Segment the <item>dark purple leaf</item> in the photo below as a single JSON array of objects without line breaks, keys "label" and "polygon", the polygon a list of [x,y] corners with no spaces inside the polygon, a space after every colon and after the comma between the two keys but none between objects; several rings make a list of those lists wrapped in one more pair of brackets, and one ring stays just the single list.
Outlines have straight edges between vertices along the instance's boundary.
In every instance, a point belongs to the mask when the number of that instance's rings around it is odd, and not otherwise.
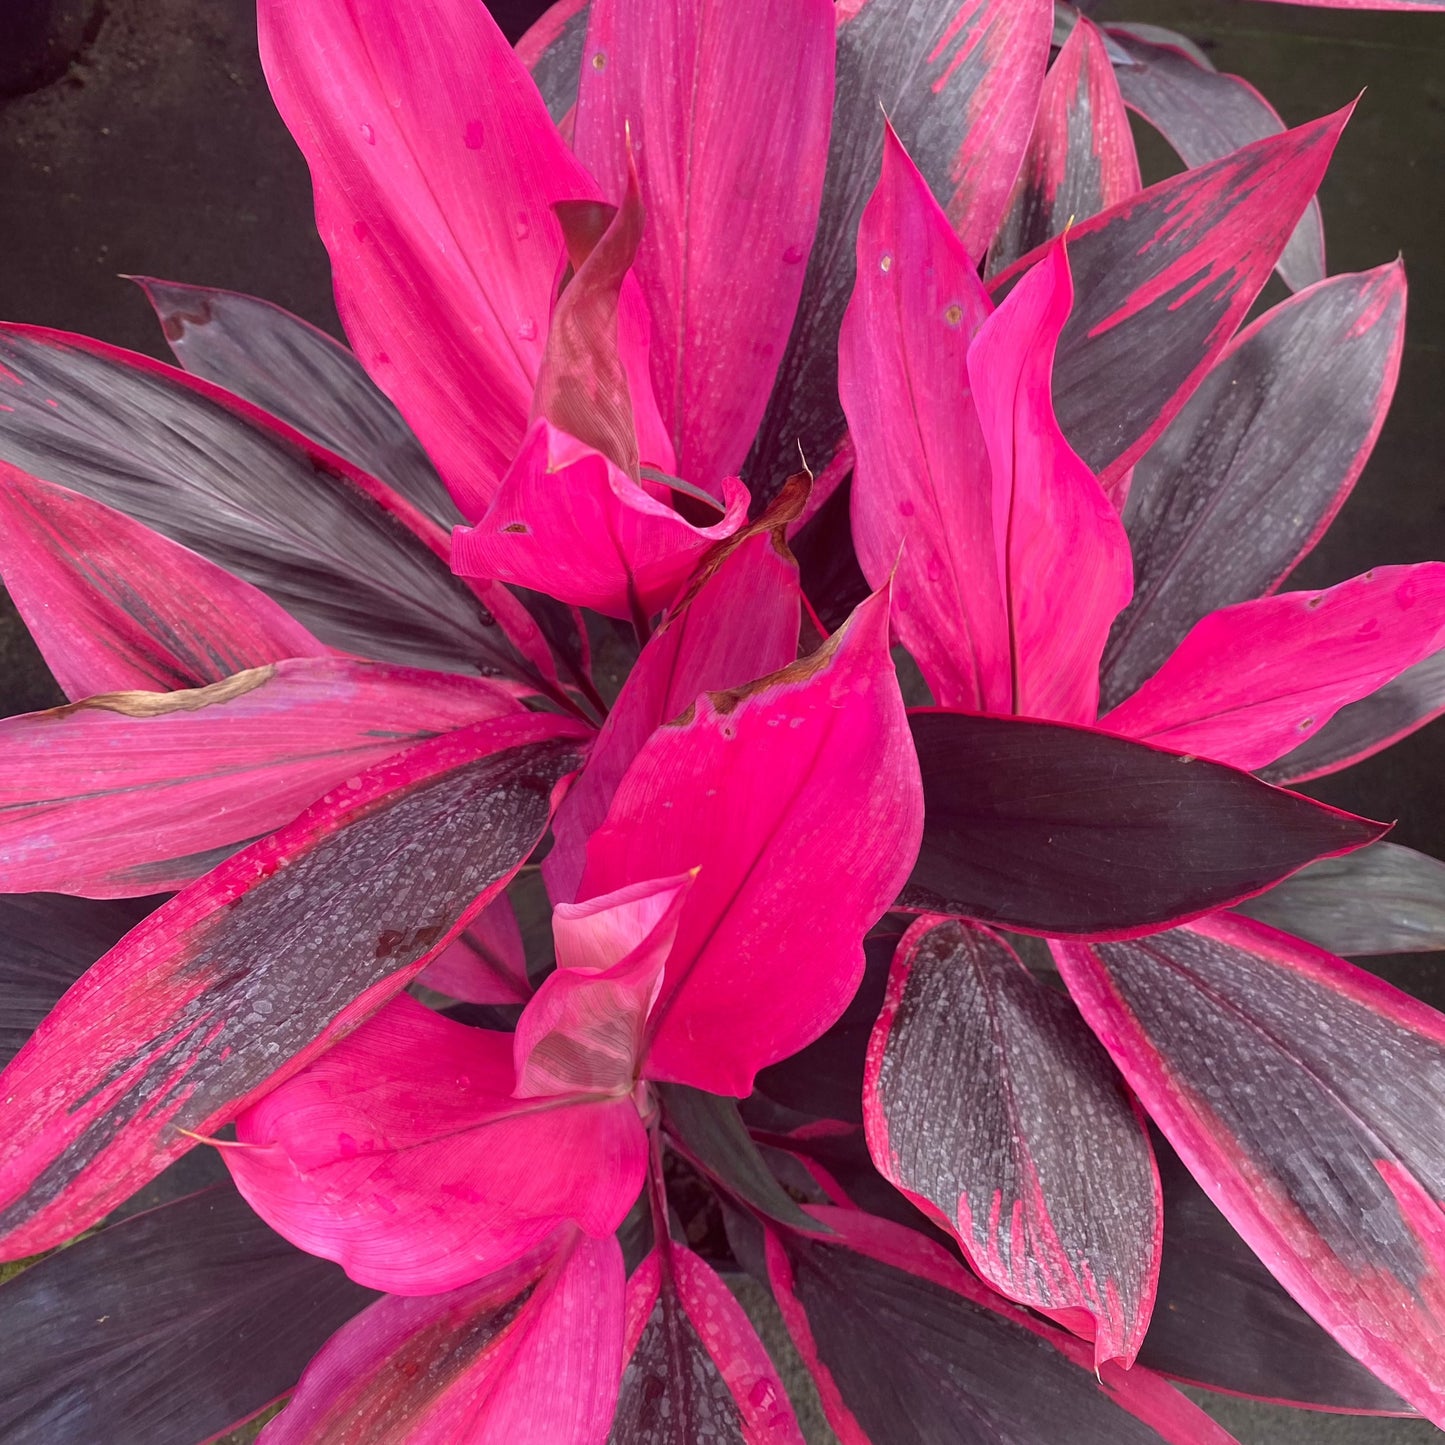
[{"label": "dark purple leaf", "polygon": [[518,55],[530,72],[553,120],[560,125],[576,103],[590,7],[587,0],[557,0],[518,40],[515,47]]},{"label": "dark purple leaf", "polygon": [[1360,956],[1445,950],[1445,863],[1390,842],[1378,842],[1345,857],[1319,860],[1262,895],[1240,904],[1239,912],[1339,955]]},{"label": "dark purple leaf", "polygon": [[195,1445],[252,1416],[294,1386],[311,1356],[334,1330],[376,1298],[332,1264],[294,1249],[259,1220],[230,1185],[220,1185],[125,1220],[46,1258],[0,1288],[0,1436],[10,1445]]},{"label": "dark purple leaf", "polygon": [[834,631],[869,594],[870,588],[857,560],[852,538],[850,517],[852,476],[851,471],[832,492],[816,513],[789,539],[789,545],[798,563],[803,594],[824,627]]},{"label": "dark purple leaf", "polygon": [[955,914],[1025,933],[1111,938],[1146,933],[1254,895],[1317,858],[1351,851],[1379,838],[1385,827],[1275,788],[1227,765],[1173,753],[1092,729],[1054,723],[925,709],[909,714],[925,789],[925,827],[921,851],[902,903],[915,911]]},{"label": "dark purple leaf", "polygon": [[320,330],[270,302],[239,293],[148,278],[136,278],[154,307],[172,351],[185,370],[215,383],[261,408],[395,489],[447,530],[463,519],[434,468],[397,409],[369,377],[351,351]]},{"label": "dark purple leaf", "polygon": [[836,1232],[822,1239],[788,1232],[769,1233],[766,1254],[772,1286],[797,1349],[814,1376],[829,1421],[848,1445],[917,1445],[921,1442],[984,1441],[1010,1445],[1158,1445],[1161,1438],[1176,1445],[1231,1445],[1232,1438],[1152,1371],[1105,1363],[1095,1377],[1090,1347],[992,1294],[940,1247],[912,1230],[854,1211],[819,1207],[811,1212]]},{"label": "dark purple leaf", "polygon": [[[1117,65],[1117,82],[1125,103],[1162,134],[1188,167],[1197,167],[1219,159],[1253,141],[1283,132],[1286,127],[1276,111],[1254,86],[1233,74],[1221,74],[1205,61],[1184,38],[1157,26],[1110,25],[1104,33],[1128,61]],[[1312,199],[1277,263],[1280,274],[1293,291],[1325,279],[1324,233],[1318,202]]]},{"label": "dark purple leaf", "polygon": [[1376,753],[1445,713],[1445,650],[1413,666],[1374,693],[1341,709],[1329,722],[1301,746],[1261,772],[1261,776],[1275,783],[1298,783],[1331,773]]},{"label": "dark purple leaf", "polygon": [[[1178,412],[1239,326],[1319,183],[1350,111],[1346,110],[1245,147],[1216,162],[1172,178],[1071,229],[1067,245],[1075,287],[1075,305],[1059,342],[1053,378],[1055,408],[1065,436],[1108,487],[1138,460]],[[1031,253],[994,279],[995,295],[1002,294],[1038,256]]]},{"label": "dark purple leaf", "polygon": [[745,470],[756,503],[767,502],[797,466],[800,446],[806,463],[818,469],[827,464],[846,429],[837,393],[837,338],[856,275],[855,245],[859,219],[878,178],[885,114],[976,259],[981,260],[1006,204],[1027,140],[1046,66],[1053,7],[1042,0],[851,0],[838,6],[836,79],[830,150],[817,231],[792,331],[770,401]]},{"label": "dark purple leaf", "polygon": [[155,899],[92,900],[55,894],[0,895],[0,1067],[6,1065],[75,980],[163,900]]},{"label": "dark purple leaf", "polygon": [[1159,1264],[1161,1220],[1158,1179],[1142,1118],[1105,1052],[1066,997],[1036,980],[998,936],[962,921],[923,917],[906,934],[893,960],[887,998],[875,1026],[868,1061],[863,1108],[871,1152],[882,1173],[933,1217],[946,1221],[977,1273],[994,1289],[1058,1321],[1095,1346],[1095,1360],[1132,1364],[1147,1327]]},{"label": "dark purple leaf", "polygon": [[1114,707],[1154,673],[1194,625],[1210,611],[1273,591],[1321,535],[1349,494],[1371,450],[1393,393],[1401,353],[1406,299],[1403,267],[1397,262],[1373,271],[1336,277],[1276,307],[1243,332],[1209,373],[1181,413],[1137,465],[1123,516],[1135,559],[1134,599],[1115,622],[1102,662],[1102,712]]},{"label": "dark purple leaf", "polygon": [[1144,1366],[1207,1388],[1300,1406],[1355,1412],[1407,1413],[1407,1404],[1341,1348],[1288,1296],[1212,1203],[1169,1146],[1156,1136],[1153,1141],[1162,1184],[1164,1204],[1164,1247],[1154,1314],[1138,1359]]},{"label": "dark purple leaf", "polygon": [[447,534],[390,489],[218,387],[141,356],[66,333],[6,325],[0,336],[0,459],[120,510],[226,568],[270,594],[329,645],[415,666],[531,677],[477,593],[449,571]]},{"label": "dark purple leaf", "polygon": [[1445,1017],[1351,964],[1247,919],[1219,914],[1150,939],[1088,946],[1054,942],[1055,955],[1068,989],[1154,1120],[1221,1211],[1292,1296],[1349,1352],[1436,1424],[1445,1424],[1445,1108]]}]

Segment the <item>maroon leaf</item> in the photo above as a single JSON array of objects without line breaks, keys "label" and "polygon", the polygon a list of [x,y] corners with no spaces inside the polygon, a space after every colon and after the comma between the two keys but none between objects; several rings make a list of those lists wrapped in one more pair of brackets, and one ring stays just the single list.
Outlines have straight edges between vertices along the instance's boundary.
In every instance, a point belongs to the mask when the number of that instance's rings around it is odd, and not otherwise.
[{"label": "maroon leaf", "polygon": [[[1126,104],[1160,132],[1188,167],[1198,167],[1221,158],[1247,144],[1285,131],[1283,120],[1260,92],[1239,76],[1218,73],[1188,41],[1170,31],[1153,26],[1122,24],[1105,29],[1111,44],[1128,61],[1117,66],[1117,84]],[[1280,274],[1293,291],[1325,279],[1324,233],[1318,201],[1312,199],[1277,263]]]},{"label": "maroon leaf", "polygon": [[671,1445],[675,1442],[765,1442],[769,1445],[802,1445],[803,1437],[777,1371],[742,1308],[712,1269],[690,1250],[668,1239],[652,1251],[628,1280],[621,1389],[610,1438],[614,1445]]},{"label": "maroon leaf", "polygon": [[816,1207],[808,1211],[834,1229],[837,1240],[786,1232],[768,1235],[767,1261],[771,1284],[795,1344],[814,1377],[830,1423],[846,1445],[914,1445],[925,1440],[1069,1441],[1071,1445],[1159,1445],[1232,1445],[1232,1437],[1158,1376],[1139,1366],[1126,1371],[1109,1361],[1094,1374],[1091,1348],[1002,1299],[981,1285],[940,1246],[909,1229],[852,1210]]},{"label": "maroon leaf", "polygon": [[1101,945],[1054,944],[1060,971],[1084,1014],[1151,1115],[1223,1213],[1291,1294],[1340,1344],[1435,1423],[1445,1423],[1445,1110],[1445,1017],[1350,964],[1253,921],[1220,915],[1148,940]]},{"label": "maroon leaf", "polygon": [[1095,1346],[1094,1361],[1132,1364],[1148,1324],[1159,1263],[1161,1221],[1158,1178],[1142,1119],[1111,1062],[1067,1000],[1034,978],[1000,937],[974,925],[925,915],[910,928],[894,957],[886,1000],[873,1033],[864,1088],[864,1115],[872,1157],[885,1177],[955,1234],[976,1271],[994,1288],[1058,1321]]},{"label": "maroon leaf", "polygon": [[1251,775],[1218,763],[1165,751],[1089,728],[926,709],[909,714],[925,788],[925,829],[919,859],[902,900],[916,911],[956,914],[1026,933],[1119,937],[1151,932],[1259,892],[1317,858],[1348,852],[1380,837],[1385,827],[1261,783]]},{"label": "maroon leaf", "polygon": [[368,376],[353,352],[317,328],[272,303],[242,293],[138,277],[180,366],[227,389],[395,488],[436,523],[448,529],[462,517],[433,466],[396,407]]},{"label": "maroon leaf", "polygon": [[8,1445],[193,1445],[248,1418],[294,1386],[308,1360],[331,1333],[375,1298],[330,1264],[294,1249],[258,1220],[233,1189],[223,1184],[117,1223],[38,1263],[0,1289],[0,1430]]},{"label": "maroon leaf", "polygon": [[67,333],[5,325],[0,334],[0,459],[120,510],[261,588],[331,646],[406,664],[534,678],[477,592],[450,572],[447,534],[389,488],[222,388],[150,359]]},{"label": "maroon leaf", "polygon": [[[1160,183],[1070,230],[1068,248],[1076,289],[1075,306],[1060,339],[1054,375],[1054,399],[1059,420],[1072,445],[1108,487],[1132,467],[1175,416],[1233,334],[1274,265],[1308,200],[1315,194],[1349,109],[1244,147],[1220,160]],[[993,281],[996,295],[1012,284],[1038,256],[1030,254]]]},{"label": "maroon leaf", "polygon": [[1302,1407],[1366,1413],[1409,1413],[1405,1402],[1341,1348],[1290,1298],[1211,1202],[1169,1146],[1156,1136],[1153,1141],[1162,1184],[1164,1205],[1164,1246],[1155,1310],[1138,1361],[1151,1369],[1204,1387]]},{"label": "maroon leaf", "polygon": [[766,501],[795,469],[800,448],[808,464],[820,468],[832,455],[846,428],[837,396],[837,337],[856,274],[855,240],[862,209],[877,180],[885,114],[972,253],[980,260],[1001,217],[1026,145],[1046,66],[1053,7],[1041,0],[848,0],[839,6],[834,111],[819,223],[795,319],[774,390],[745,471],[755,495]]},{"label": "maroon leaf", "polygon": [[989,270],[997,271],[1061,233],[1076,221],[1091,217],[1127,199],[1141,188],[1138,162],[1120,88],[1102,36],[1092,23],[1081,16],[1047,74],[1028,150],[1005,217],[989,251]]},{"label": "maroon leaf", "polygon": [[0,1256],[14,1259],[58,1243],[97,1219],[194,1144],[182,1129],[208,1135],[368,1016],[405,985],[502,890],[545,833],[559,781],[578,765],[578,728],[560,719],[537,715],[482,723],[427,742],[350,780],[277,833],[240,852],[158,910],[99,961],[65,997],[4,1073],[0,1099]]},{"label": "maroon leaf", "polygon": [[1369,455],[1394,391],[1402,347],[1406,297],[1403,267],[1398,262],[1372,271],[1335,277],[1271,310],[1240,335],[1210,371],[1186,406],[1136,467],[1124,517],[1134,556],[1135,598],[1114,625],[1102,662],[1103,709],[1113,708],[1153,674],[1195,624],[1211,611],[1273,591],[1323,533],[1350,492]]}]

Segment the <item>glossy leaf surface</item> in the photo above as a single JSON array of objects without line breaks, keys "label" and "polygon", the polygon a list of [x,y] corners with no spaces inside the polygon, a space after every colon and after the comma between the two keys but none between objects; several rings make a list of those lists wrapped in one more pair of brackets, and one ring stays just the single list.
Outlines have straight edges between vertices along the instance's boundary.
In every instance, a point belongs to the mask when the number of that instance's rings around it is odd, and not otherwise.
[{"label": "glossy leaf surface", "polygon": [[338,657],[295,659],[245,671],[208,687],[171,692],[114,692],[50,711],[0,720],[0,744],[9,762],[0,786],[0,886],[7,891],[53,891],[97,897],[129,896],[182,887],[239,847],[291,821],[305,806],[381,759],[433,736],[521,710],[503,689],[487,680],[429,673]]},{"label": "glossy leaf surface", "polygon": [[1124,516],[1135,564],[1135,598],[1114,626],[1103,661],[1104,708],[1116,706],[1161,665],[1194,624],[1213,610],[1272,592],[1318,539],[1350,492],[1373,445],[1393,393],[1403,342],[1405,279],[1397,263],[1369,272],[1332,278],[1268,312],[1240,335],[1200,384],[1198,391],[1135,469]]},{"label": "glossy leaf surface", "polygon": [[541,716],[485,723],[436,739],[373,768],[314,805],[287,827],[244,850],[149,916],[72,989],[7,1069],[0,1087],[0,1247],[7,1258],[22,1257],[63,1240],[96,1220],[194,1144],[180,1129],[208,1134],[382,1005],[503,888],[545,833],[557,783],[578,764],[573,725]]},{"label": "glossy leaf surface", "polygon": [[1026,933],[1113,937],[1145,933],[1259,892],[1317,858],[1346,852],[1379,838],[1384,827],[1263,784],[1247,773],[1081,727],[920,709],[909,715],[925,788],[924,839],[904,902],[920,911],[954,913]]},{"label": "glossy leaf surface", "polygon": [[1095,1360],[1132,1364],[1147,1327],[1159,1264],[1161,1218],[1158,1179],[1143,1123],[1109,1058],[1066,999],[1035,979],[997,934],[960,921],[923,917],[907,932],[894,957],[886,999],[873,1032],[864,1087],[864,1115],[871,1153],[881,1172],[933,1217],[947,1222],[974,1268],[995,1289],[1050,1316],[1095,1345]]},{"label": "glossy leaf surface", "polygon": [[1071,993],[1148,1111],[1219,1208],[1292,1295],[1339,1343],[1436,1424],[1445,1420],[1445,1218],[1439,1202],[1445,1195],[1445,1022],[1439,1014],[1344,961],[1254,922],[1221,915],[1146,941],[1090,946],[1054,944],[1055,956]]},{"label": "glossy leaf surface", "polygon": [[261,1223],[232,1189],[219,1185],[123,1221],[41,1261],[0,1289],[0,1429],[9,1445],[195,1445],[246,1419],[295,1385],[308,1361],[330,1334],[374,1298],[331,1265],[294,1249]]}]

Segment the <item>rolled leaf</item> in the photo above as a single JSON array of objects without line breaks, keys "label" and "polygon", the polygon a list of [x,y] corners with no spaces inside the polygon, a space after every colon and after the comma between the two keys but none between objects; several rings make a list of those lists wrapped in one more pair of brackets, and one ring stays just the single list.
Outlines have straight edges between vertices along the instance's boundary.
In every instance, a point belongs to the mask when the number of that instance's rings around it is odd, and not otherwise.
[{"label": "rolled leaf", "polygon": [[1132,1365],[1148,1324],[1159,1266],[1161,1230],[1159,1181],[1142,1118],[1105,1052],[1066,999],[1035,979],[1000,938],[977,925],[925,916],[910,928],[894,957],[886,999],[873,1031],[864,1086],[864,1116],[871,1153],[882,1174],[955,1234],[976,1271],[999,1292],[1041,1311],[1094,1344],[1094,1359]]},{"label": "rolled leaf", "polygon": [[46,483],[0,461],[0,572],[6,589],[64,693],[75,702],[98,693],[204,687],[242,671],[289,658],[326,656],[330,650],[260,590],[127,516],[78,493]]},{"label": "rolled leaf", "polygon": [[722,1280],[692,1251],[667,1239],[654,1249],[627,1281],[623,1371],[617,1410],[609,1439],[616,1445],[646,1445],[667,1440],[765,1442],[769,1445],[803,1445],[803,1436],[776,1369],[749,1320]]},{"label": "rolled leaf", "polygon": [[343,1445],[364,1439],[368,1445],[477,1445],[493,1441],[545,1441],[549,1445],[593,1445],[602,1440],[615,1408],[620,1371],[625,1281],[620,1250],[614,1239],[594,1241],[573,1235],[543,1247],[492,1276],[446,1294],[415,1298],[391,1296],[380,1300],[338,1332],[310,1364],[291,1403],[263,1432],[264,1445]]},{"label": "rolled leaf", "polygon": [[573,1220],[595,1238],[615,1231],[641,1190],[647,1161],[647,1139],[631,1097],[517,1099],[512,1035],[455,1023],[403,994],[239,1116],[236,1146],[223,1147],[223,1158],[245,1199],[278,1232],[308,1252],[338,1261],[354,1280],[396,1294],[432,1294],[466,1285],[512,1262]]},{"label": "rolled leaf", "polygon": [[[705,694],[690,711],[652,736],[622,779],[603,827],[592,835],[580,896],[585,899],[640,881],[699,869],[649,1024],[648,1077],[742,1097],[750,1092],[756,1070],[809,1044],[841,1014],[862,976],[864,936],[895,897],[914,855],[922,819],[916,765],[888,646],[887,595],[877,593],[815,654],[736,692]],[[850,881],[843,895],[821,882],[819,870]]]},{"label": "rolled leaf", "polygon": [[135,278],[156,312],[168,344],[182,367],[235,393],[393,487],[438,524],[448,529],[461,518],[439,475],[396,408],[365,371],[353,353],[324,332],[273,303],[241,293],[148,278]]},{"label": "rolled leaf", "polygon": [[837,335],[855,280],[855,239],[860,216],[877,180],[885,114],[945,209],[969,254],[981,258],[1003,214],[1027,141],[1045,73],[1053,13],[1048,0],[992,0],[961,7],[956,0],[853,0],[835,7],[838,22],[836,76],[830,150],[816,235],[791,335],[745,472],[757,493],[766,499],[795,470],[799,447],[809,465],[819,467],[831,457],[845,430],[837,393]]},{"label": "rolled leaf", "polygon": [[1445,1422],[1445,1261],[1445,1024],[1441,1015],[1342,960],[1252,921],[1220,915],[1143,942],[1095,945],[1054,944],[1060,972],[1082,1011],[1159,1127],[1215,1203],[1293,1297],[1346,1349],[1431,1420]]},{"label": "rolled leaf", "polygon": [[127,1219],[39,1262],[0,1289],[0,1429],[10,1445],[196,1445],[247,1419],[294,1386],[310,1358],[332,1333],[374,1298],[331,1265],[294,1249],[258,1220],[233,1189],[223,1184]]},{"label": "rolled leaf", "polygon": [[738,474],[764,411],[791,328],[818,219],[833,102],[835,27],[832,0],[802,0],[781,9],[765,0],[702,0],[660,7],[643,0],[594,0],[590,10],[573,145],[610,200],[620,202],[626,189],[630,153],[635,159],[648,221],[634,269],[653,319],[652,378],[664,422],[671,433],[678,475],[718,496],[724,478]]},{"label": "rolled leaf", "polygon": [[[1158,27],[1123,25],[1107,27],[1108,40],[1125,62],[1116,67],[1117,84],[1125,103],[1158,130],[1189,168],[1215,161],[1244,145],[1284,131],[1284,122],[1262,94],[1250,82],[1200,63],[1199,54],[1184,39]],[[1324,233],[1318,201],[1312,199],[1277,263],[1280,275],[1293,291],[1325,279]]]},{"label": "rolled leaf", "polygon": [[0,743],[9,763],[0,786],[0,889],[117,897],[181,888],[242,845],[287,823],[321,795],[383,759],[428,738],[521,710],[506,690],[486,680],[430,673],[339,657],[299,658],[249,670],[206,687],[166,693],[110,693],[57,709],[0,720]]},{"label": "rolled leaf", "polygon": [[[1065,436],[1106,486],[1112,486],[1145,452],[1183,406],[1242,321],[1319,184],[1349,109],[1241,148],[1225,158],[1162,182],[1070,230],[1068,241],[1077,299],[1060,339],[1054,378],[1054,402]],[[1036,258],[1029,255],[999,275],[992,284],[997,296]]]},{"label": "rolled leaf", "polygon": [[555,844],[542,866],[550,895],[557,902],[574,900],[582,877],[587,839],[603,823],[616,788],[636,754],[656,728],[678,716],[704,692],[737,688],[786,666],[797,658],[800,617],[799,571],[784,538],[784,529],[805,501],[806,485],[802,478],[784,489],[760,518],[710,549],[639,655],[591,748],[586,766],[559,809],[553,827]]},{"label": "rolled leaf", "polygon": [[1394,843],[1377,842],[1344,858],[1319,860],[1265,893],[1239,904],[1239,912],[1338,955],[1357,956],[1445,950],[1445,863]]},{"label": "rolled leaf", "polygon": [[115,508],[261,588],[330,646],[405,664],[534,678],[479,595],[449,571],[447,538],[440,528],[387,487],[250,404],[203,380],[144,357],[67,333],[0,325],[0,439],[0,459]]},{"label": "rolled leaf", "polygon": [[1027,153],[1006,214],[989,251],[989,270],[998,270],[1064,232],[1067,227],[1122,202],[1141,188],[1138,160],[1118,81],[1101,32],[1081,15],[1053,63],[1045,81]]},{"label": "rolled leaf", "polygon": [[84,975],[0,1077],[0,1256],[13,1259],[50,1247],[91,1224],[194,1144],[192,1132],[208,1135],[353,1028],[401,988],[502,890],[545,833],[559,781],[577,766],[577,727],[560,719],[533,716],[487,722],[433,740],[359,774],[275,834],[241,851],[159,909]]},{"label": "rolled leaf", "polygon": [[1345,853],[1378,839],[1385,827],[1269,786],[1239,770],[1085,728],[925,709],[909,714],[925,790],[925,825],[920,854],[903,901],[917,911],[955,914],[1026,933],[1116,938],[1147,933],[1262,891],[1317,858]]},{"label": "rolled leaf", "polygon": [[1220,609],[1201,620],[1141,688],[1101,720],[1100,726],[1168,748],[1200,754],[1250,770],[1262,769],[1324,726],[1339,709],[1367,695],[1445,647],[1445,563],[1380,568],[1321,592],[1282,593]]},{"label": "rolled leaf", "polygon": [[911,1230],[856,1211],[816,1206],[808,1212],[834,1229],[837,1240],[788,1232],[768,1234],[767,1263],[770,1280],[794,1343],[814,1377],[829,1422],[846,1445],[903,1445],[957,1439],[963,1422],[979,1438],[1077,1442],[1084,1445],[1203,1445],[1233,1445],[1232,1437],[1158,1376],[1139,1366],[1127,1371],[1108,1361],[1095,1374],[1090,1347],[992,1294],[937,1244]]},{"label": "rolled leaf", "polygon": [[555,0],[516,42],[515,49],[518,57],[528,69],[553,119],[560,126],[576,105],[581,66],[589,18],[589,0]]},{"label": "rolled leaf", "polygon": [[1164,1246],[1155,1311],[1138,1360],[1144,1366],[1204,1387],[1301,1407],[1365,1413],[1407,1413],[1406,1403],[1338,1345],[1290,1298],[1211,1202],[1169,1146],[1156,1136],[1153,1141],[1162,1183],[1164,1203]]},{"label": "rolled leaf", "polygon": [[1219,607],[1250,600],[1275,589],[1319,538],[1347,497],[1371,450],[1394,391],[1403,341],[1406,293],[1403,269],[1398,262],[1369,272],[1332,278],[1269,311],[1239,336],[1202,382],[1197,392],[1136,468],[1124,515],[1135,564],[1135,598],[1115,624],[1103,661],[1103,706],[1115,707],[1158,669],[1195,623]]}]

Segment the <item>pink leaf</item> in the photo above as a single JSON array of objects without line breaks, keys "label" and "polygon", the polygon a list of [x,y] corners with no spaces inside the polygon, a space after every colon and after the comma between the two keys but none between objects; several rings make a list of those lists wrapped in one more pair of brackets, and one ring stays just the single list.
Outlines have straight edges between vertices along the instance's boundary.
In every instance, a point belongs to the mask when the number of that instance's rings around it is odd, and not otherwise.
[{"label": "pink leaf", "polygon": [[1168,748],[1213,758],[1253,771],[1275,761],[1321,729],[1339,709],[1371,693],[1438,650],[1445,638],[1445,563],[1379,568],[1319,593],[1284,593],[1219,609],[1196,624],[1165,663],[1140,689],[1101,720],[1102,727]]},{"label": "pink leaf", "polygon": [[457,1024],[403,994],[237,1118],[237,1138],[246,1148],[223,1148],[223,1157],[247,1202],[278,1232],[308,1252],[338,1261],[356,1281],[397,1294],[430,1294],[464,1285],[516,1258],[571,1220],[596,1238],[616,1230],[642,1186],[647,1160],[647,1139],[631,1097],[579,1096],[514,1099],[513,1036]]},{"label": "pink leaf", "polygon": [[678,474],[714,493],[741,466],[765,408],[792,324],[818,217],[833,100],[834,14],[830,0],[802,0],[781,9],[762,0],[698,0],[661,7],[644,0],[596,0],[591,9],[575,123],[576,152],[615,201],[626,191],[629,135],[649,217],[635,271],[656,326],[651,372],[676,452]]},{"label": "pink leaf", "polygon": [[545,980],[519,1020],[514,1039],[518,1099],[576,1093],[624,1096],[633,1091],[642,1057],[647,1017],[661,987],[664,964],[671,950],[693,874],[637,885],[578,904],[561,904],[554,918],[558,968]]},{"label": "pink leaf", "polygon": [[75,702],[97,693],[206,686],[244,670],[291,657],[323,657],[330,653],[307,629],[261,591],[213,563],[109,507],[0,462],[0,571],[6,588],[63,691]]},{"label": "pink leaf", "polygon": [[236,854],[145,919],[77,981],[0,1077],[0,1256],[16,1259],[52,1246],[92,1224],[194,1144],[184,1130],[210,1134],[367,1017],[407,983],[504,888],[544,835],[563,779],[577,766],[583,729],[561,718],[529,714],[476,724],[421,744],[352,778],[275,834]]},{"label": "pink leaf", "polygon": [[417,982],[461,1001],[482,1005],[526,1003],[532,995],[521,933],[512,903],[505,893],[490,904],[452,944],[424,969]]},{"label": "pink leaf", "polygon": [[480,516],[522,440],[545,339],[562,242],[552,202],[596,196],[596,186],[559,137],[528,74],[482,4],[469,0],[429,0],[401,11],[387,0],[264,0],[259,11],[261,53],[274,99],[312,167],[319,230],[330,251],[341,317],[361,362],[402,411],[469,517]]},{"label": "pink leaf", "polygon": [[[698,868],[650,1024],[646,1076],[740,1097],[749,1093],[756,1070],[807,1045],[841,1014],[863,974],[863,936],[894,899],[914,859],[922,826],[921,784],[888,647],[887,593],[871,596],[816,654],[737,692],[709,694],[645,744],[620,784],[605,823],[592,837],[580,896],[588,899],[638,881]],[[843,891],[826,880],[847,878]]]},{"label": "pink leaf", "polygon": [[615,1409],[621,1355],[625,1274],[617,1242],[564,1234],[484,1279],[446,1294],[421,1298],[385,1297],[337,1332],[310,1364],[288,1406],[262,1433],[263,1445],[490,1445],[490,1441],[547,1445],[601,1445]]},{"label": "pink leaf", "polygon": [[1059,970],[1085,1017],[1206,1193],[1290,1294],[1346,1349],[1436,1424],[1445,1424],[1445,1036],[1445,1018],[1349,963],[1258,923],[1219,913],[1186,927],[1127,944],[1054,944]]},{"label": "pink leaf", "polygon": [[136,896],[180,887],[204,873],[234,849],[291,821],[307,804],[382,759],[435,735],[520,711],[514,699],[496,683],[338,657],[299,658],[249,670],[206,687],[166,693],[132,691],[104,695],[49,711],[0,720],[0,744],[8,763],[0,785],[0,888],[12,892],[51,891],[98,897]]},{"label": "pink leaf", "polygon": [[555,846],[542,865],[550,896],[556,901],[575,899],[582,875],[588,836],[603,822],[617,786],[638,751],[656,728],[678,716],[704,691],[736,688],[788,665],[797,658],[800,615],[798,568],[784,540],[784,530],[805,502],[806,485],[801,478],[784,489],[762,517],[705,553],[683,595],[670,605],[667,614],[639,656],[590,751],[587,764],[554,819]]}]

